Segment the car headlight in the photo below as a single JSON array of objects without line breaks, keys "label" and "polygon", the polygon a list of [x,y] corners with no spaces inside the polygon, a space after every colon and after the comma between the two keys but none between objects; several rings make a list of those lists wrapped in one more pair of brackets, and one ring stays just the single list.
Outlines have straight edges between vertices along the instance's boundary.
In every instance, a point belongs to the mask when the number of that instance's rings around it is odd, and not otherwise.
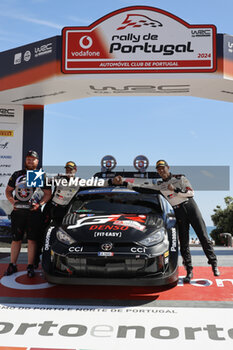
[{"label": "car headlight", "polygon": [[144,239],[138,242],[141,244],[146,246],[150,246],[161,242],[164,240],[165,234],[166,232],[164,228],[159,228],[161,229],[157,230]]},{"label": "car headlight", "polygon": [[75,243],[75,240],[63,230],[60,228],[59,228],[56,234],[58,240],[65,244],[69,245]]}]

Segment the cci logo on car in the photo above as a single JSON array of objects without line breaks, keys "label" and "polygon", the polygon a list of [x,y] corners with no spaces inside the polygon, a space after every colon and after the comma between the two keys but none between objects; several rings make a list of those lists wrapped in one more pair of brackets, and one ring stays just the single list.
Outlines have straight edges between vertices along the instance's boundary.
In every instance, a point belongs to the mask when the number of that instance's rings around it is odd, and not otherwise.
[{"label": "cci logo on car", "polygon": [[136,253],[144,253],[145,252],[145,248],[141,247],[132,247],[131,250],[131,252]]},{"label": "cci logo on car", "polygon": [[76,246],[78,247],[69,247],[69,251],[72,252],[82,252],[83,251],[83,247],[82,247]]}]

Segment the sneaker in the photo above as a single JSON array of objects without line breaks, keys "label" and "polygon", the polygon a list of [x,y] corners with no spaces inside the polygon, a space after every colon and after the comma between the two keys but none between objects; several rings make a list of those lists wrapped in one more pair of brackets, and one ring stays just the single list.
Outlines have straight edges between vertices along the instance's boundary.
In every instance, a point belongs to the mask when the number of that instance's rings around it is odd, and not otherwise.
[{"label": "sneaker", "polygon": [[8,267],[6,271],[5,270],[4,276],[7,276],[12,275],[12,274],[17,272],[18,270],[17,271],[17,266],[15,264],[11,263],[8,265]]},{"label": "sneaker", "polygon": [[185,278],[184,276],[183,282],[186,283],[190,283],[191,279],[193,278],[193,274],[192,269],[187,269],[187,274]]},{"label": "sneaker", "polygon": [[31,278],[35,276],[35,273],[33,265],[31,265],[31,264],[27,266],[27,275],[30,279]]}]

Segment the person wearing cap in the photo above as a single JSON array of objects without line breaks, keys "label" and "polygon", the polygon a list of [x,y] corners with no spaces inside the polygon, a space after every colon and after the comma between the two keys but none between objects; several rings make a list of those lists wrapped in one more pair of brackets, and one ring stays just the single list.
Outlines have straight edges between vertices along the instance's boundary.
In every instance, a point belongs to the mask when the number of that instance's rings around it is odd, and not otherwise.
[{"label": "person wearing cap", "polygon": [[184,265],[186,267],[187,273],[183,281],[189,283],[194,274],[192,272],[193,268],[191,258],[189,243],[189,227],[192,226],[198,238],[208,260],[208,263],[212,265],[212,269],[215,276],[219,276],[220,274],[217,265],[217,258],[210,240],[207,233],[206,226],[200,211],[193,197],[194,195],[194,191],[188,179],[183,175],[175,175],[170,173],[168,163],[164,160],[159,160],[156,164],[156,168],[162,179],[161,183],[157,185],[160,187],[160,191],[173,207],[176,216],[179,232],[180,249]]},{"label": "person wearing cap", "polygon": [[[70,201],[73,197],[79,188],[76,184],[67,186],[64,186],[61,182],[59,185],[55,186],[53,194],[51,200],[51,218],[55,220],[57,224],[61,224],[63,218],[68,208]],[[58,174],[57,179],[66,179],[68,182],[71,177],[75,178],[77,170],[77,165],[72,161],[68,161],[65,165],[65,174]]]},{"label": "person wearing cap", "polygon": [[24,169],[14,172],[8,182],[5,193],[8,200],[13,205],[13,209],[11,216],[12,241],[11,246],[11,261],[4,275],[10,275],[17,272],[17,260],[21,249],[21,245],[24,234],[26,233],[28,242],[28,258],[27,275],[32,278],[35,274],[33,265],[36,248],[36,241],[41,232],[41,206],[45,204],[50,199],[51,193],[50,189],[45,187],[35,188],[37,187],[27,187],[26,182],[26,175],[28,170],[36,170],[39,162],[39,157],[37,152],[33,150],[29,150],[26,156]]},{"label": "person wearing cap", "polygon": [[[184,279],[184,283],[189,283],[193,275],[193,269],[189,244],[189,228],[191,224],[201,244],[208,261],[208,263],[212,265],[212,269],[215,276],[219,276],[220,274],[217,265],[217,258],[210,240],[209,240],[205,224],[200,211],[196,203],[193,198],[194,194],[194,191],[188,179],[183,175],[175,175],[170,172],[168,163],[164,160],[158,160],[156,164],[156,168],[162,180],[152,185],[143,184],[141,185],[135,185],[127,182],[127,187],[135,189],[139,186],[141,187],[153,189],[160,192],[168,201],[170,203],[174,210],[177,221],[179,232],[180,249],[183,260],[183,263],[187,271],[187,275]],[[121,177],[116,177],[113,182],[115,185],[123,183]]]},{"label": "person wearing cap", "polygon": [[[61,224],[64,216],[68,208],[69,203],[79,188],[79,187],[75,185],[69,186],[64,186],[62,182],[58,185],[55,184],[51,198],[49,202],[45,206],[43,210],[43,221],[44,231],[50,222],[52,220],[56,221],[57,225]],[[56,180],[60,180],[64,179],[68,181],[72,177],[76,176],[77,169],[77,165],[72,161],[68,161],[65,165],[65,174],[59,174],[56,176]]]},{"label": "person wearing cap", "polygon": [[[42,216],[42,229],[41,233],[38,237],[37,243],[37,247],[34,262],[34,266],[37,267],[40,261],[40,256],[42,252],[42,247],[43,247],[46,230],[52,219],[59,226],[62,222],[63,218],[67,211],[70,201],[78,190],[78,187],[74,185],[70,186],[65,186],[61,183],[58,185],[55,184],[50,200],[46,204],[43,209]],[[65,174],[58,174],[55,178],[56,180],[60,180],[64,179],[68,181],[71,177],[75,177],[77,170],[77,165],[72,161],[68,161],[65,165]]]}]

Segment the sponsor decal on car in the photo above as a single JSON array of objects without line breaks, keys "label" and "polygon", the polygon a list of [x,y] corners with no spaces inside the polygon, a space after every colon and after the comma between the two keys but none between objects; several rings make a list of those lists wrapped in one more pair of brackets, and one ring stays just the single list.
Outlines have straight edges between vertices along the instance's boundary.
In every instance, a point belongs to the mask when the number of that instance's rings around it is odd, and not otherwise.
[{"label": "sponsor decal on car", "polygon": [[[76,224],[68,226],[68,229],[73,229],[81,227],[87,225],[102,224],[106,223],[110,221],[114,221],[115,219],[119,218],[120,215],[105,215],[103,216],[88,217],[85,217],[77,220]],[[102,227],[101,229],[103,229]]]},{"label": "sponsor decal on car", "polygon": [[98,252],[98,254],[97,252],[98,256],[102,256],[106,257],[107,255],[107,257],[112,256],[114,256],[114,253],[112,252]]},{"label": "sponsor decal on car", "polygon": [[177,240],[176,229],[174,228],[170,229],[172,230],[172,240],[171,251],[176,252],[177,246]]},{"label": "sponsor decal on car", "polygon": [[132,216],[128,215],[122,215],[125,216],[126,219],[132,220],[138,222],[144,223],[146,219],[146,216],[144,215],[133,216],[132,214]]},{"label": "sponsor decal on car", "polygon": [[144,253],[145,252],[145,248],[141,247],[133,247],[130,249],[132,253]]},{"label": "sponsor decal on car", "polygon": [[[128,220],[133,226],[133,222],[139,222],[144,223],[146,219],[146,215],[134,216],[119,214],[114,214],[112,215],[105,215],[101,216],[87,217],[81,218],[77,220],[76,224],[68,226],[68,229],[73,229],[81,227],[87,225],[92,225],[105,224],[108,222],[113,222],[113,225],[114,224],[116,220],[120,219],[121,217],[124,218],[124,224],[119,224],[122,226],[130,226],[126,223],[128,223]],[[102,227],[98,227],[99,230],[107,229],[111,230],[112,228],[111,227],[107,228]],[[98,228],[93,228],[92,226],[88,229],[93,230]],[[120,227],[114,229],[119,230],[119,228]],[[122,228],[120,228],[121,230],[125,230]],[[142,230],[142,225],[140,227]]]},{"label": "sponsor decal on car", "polygon": [[143,231],[146,229],[146,226],[142,225],[139,223],[135,221],[131,220],[117,220],[113,223],[119,225],[128,226],[134,228],[138,230]]},{"label": "sponsor decal on car", "polygon": [[95,231],[94,233],[94,237],[122,237],[122,232],[107,232],[103,231],[101,232]]},{"label": "sponsor decal on car", "polygon": [[50,247],[50,239],[51,233],[55,226],[51,226],[48,230],[46,235],[44,249],[46,251],[48,251]]},{"label": "sponsor decal on car", "polygon": [[111,230],[115,231],[120,230],[124,230],[122,231],[128,230],[128,226],[111,225],[93,225],[88,229],[91,230]]},{"label": "sponsor decal on car", "polygon": [[69,252],[82,252],[83,251],[83,247],[77,246],[75,247],[69,247]]}]

